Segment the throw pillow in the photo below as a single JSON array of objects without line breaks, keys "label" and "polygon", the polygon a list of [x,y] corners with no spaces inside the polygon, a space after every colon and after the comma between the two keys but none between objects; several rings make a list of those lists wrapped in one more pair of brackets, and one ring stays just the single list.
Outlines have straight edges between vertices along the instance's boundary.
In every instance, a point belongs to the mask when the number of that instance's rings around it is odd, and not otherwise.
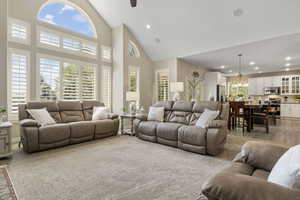
[{"label": "throw pillow", "polygon": [[299,187],[297,180],[298,181],[300,177],[300,145],[295,145],[297,146],[292,147],[280,157],[280,158],[276,163],[271,172],[268,178],[268,182],[271,182],[291,189],[294,188]]},{"label": "throw pillow", "polygon": [[202,128],[207,128],[211,122],[211,121],[215,120],[218,116],[219,115],[219,111],[214,111],[207,109],[205,109],[203,113],[200,116],[196,123],[196,126]]},{"label": "throw pillow", "polygon": [[27,109],[27,111],[33,118],[35,120],[42,126],[53,125],[51,124],[56,124],[55,120],[53,119],[49,113],[46,108],[42,108],[44,109]]},{"label": "throw pillow", "polygon": [[93,112],[92,119],[93,121],[98,120],[102,120],[110,118],[110,112],[109,108],[105,107],[99,107],[95,106],[94,108],[93,106]]},{"label": "throw pillow", "polygon": [[156,121],[163,122],[164,120],[164,107],[150,107],[149,110],[148,117],[148,121]]}]

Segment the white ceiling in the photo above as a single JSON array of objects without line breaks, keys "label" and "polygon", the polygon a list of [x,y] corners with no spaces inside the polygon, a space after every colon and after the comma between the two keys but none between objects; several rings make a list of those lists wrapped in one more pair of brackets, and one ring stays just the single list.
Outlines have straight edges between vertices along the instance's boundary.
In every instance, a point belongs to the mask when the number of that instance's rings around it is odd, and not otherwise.
[{"label": "white ceiling", "polygon": [[[300,32],[300,1],[298,0],[195,0],[138,0],[138,8],[131,8],[128,0],[89,0],[111,27],[116,27],[123,23],[127,25],[136,37],[150,57],[155,61],[169,58],[180,57],[185,58],[197,64],[208,62],[207,60],[200,60],[203,53],[252,42]],[[241,17],[233,17],[233,10],[238,8],[243,9],[244,13]],[[281,46],[276,46],[281,49],[271,55],[283,56],[287,56],[282,54],[278,55],[279,51],[283,52]],[[272,49],[268,48],[265,50],[261,49],[259,57]],[[152,25],[150,30],[146,29],[146,24]],[[161,42],[156,44],[155,38],[159,38]],[[233,59],[229,51],[229,56],[225,60]],[[293,52],[284,52],[286,54],[292,54]],[[218,60],[218,57],[214,57],[213,60]],[[291,49],[297,49],[294,45]],[[249,51],[252,51],[249,46]]]}]

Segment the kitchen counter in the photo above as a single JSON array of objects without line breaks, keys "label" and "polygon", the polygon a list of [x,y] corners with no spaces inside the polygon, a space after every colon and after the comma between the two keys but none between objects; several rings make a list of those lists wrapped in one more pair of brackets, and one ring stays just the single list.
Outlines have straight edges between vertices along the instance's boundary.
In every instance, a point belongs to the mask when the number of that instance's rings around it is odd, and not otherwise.
[{"label": "kitchen counter", "polygon": [[281,104],[300,104],[300,102],[281,102]]}]

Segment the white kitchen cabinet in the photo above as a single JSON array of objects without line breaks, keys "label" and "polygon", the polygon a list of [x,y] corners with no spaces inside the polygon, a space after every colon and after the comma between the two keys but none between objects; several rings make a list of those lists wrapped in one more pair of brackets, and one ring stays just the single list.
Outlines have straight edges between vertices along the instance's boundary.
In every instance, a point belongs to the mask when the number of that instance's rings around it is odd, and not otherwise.
[{"label": "white kitchen cabinet", "polygon": [[300,118],[300,104],[286,103],[287,104],[282,103],[280,109],[281,117],[299,118]]},{"label": "white kitchen cabinet", "polygon": [[256,81],[256,95],[264,95],[264,87],[265,89],[264,82],[264,78],[257,78]]},{"label": "white kitchen cabinet", "polygon": [[264,90],[265,86],[264,85],[264,81],[265,81],[263,77],[259,77],[261,78],[249,78],[248,81],[248,94],[251,96],[255,96],[264,95]]},{"label": "white kitchen cabinet", "polygon": [[273,79],[273,86],[271,87],[281,87],[281,76],[274,76]]},{"label": "white kitchen cabinet", "polygon": [[256,89],[257,85],[256,87],[257,83],[256,85],[256,79],[254,78],[249,78],[248,81],[248,94],[249,96],[256,95]]},{"label": "white kitchen cabinet", "polygon": [[265,77],[263,78],[264,82],[264,86],[265,88],[268,87],[273,87],[273,77]]}]

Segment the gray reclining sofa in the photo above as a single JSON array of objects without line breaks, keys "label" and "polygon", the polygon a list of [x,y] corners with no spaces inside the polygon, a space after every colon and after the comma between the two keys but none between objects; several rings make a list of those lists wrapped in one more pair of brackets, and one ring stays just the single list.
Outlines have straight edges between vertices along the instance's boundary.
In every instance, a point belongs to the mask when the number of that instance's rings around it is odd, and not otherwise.
[{"label": "gray reclining sofa", "polygon": [[[29,102],[26,104],[19,105],[19,115],[20,125],[21,141],[23,145],[23,150],[28,153],[40,151],[72,144],[79,143],[95,139],[98,139],[117,135],[119,128],[119,122],[118,115],[113,114],[110,118],[105,120],[92,121],[93,106],[105,106],[101,103],[96,101],[59,101],[57,102]],[[42,108],[46,108],[50,114],[55,120],[57,124],[45,126],[41,127],[27,112],[26,109],[40,109]]]},{"label": "gray reclining sofa", "polygon": [[[170,146],[177,147],[184,150],[202,154],[217,155],[223,151],[227,136],[228,131],[227,127],[228,115],[229,109],[227,105],[216,102],[205,102],[197,103],[182,101],[165,101],[161,102],[157,102],[153,107],[164,107],[165,111],[164,122],[151,121],[147,121],[147,115],[138,115],[134,122],[135,130],[138,138],[152,142],[163,144]],[[211,122],[208,128],[204,129],[195,126],[198,119],[203,112],[205,108],[212,110],[219,110],[220,114],[217,119]]]}]

